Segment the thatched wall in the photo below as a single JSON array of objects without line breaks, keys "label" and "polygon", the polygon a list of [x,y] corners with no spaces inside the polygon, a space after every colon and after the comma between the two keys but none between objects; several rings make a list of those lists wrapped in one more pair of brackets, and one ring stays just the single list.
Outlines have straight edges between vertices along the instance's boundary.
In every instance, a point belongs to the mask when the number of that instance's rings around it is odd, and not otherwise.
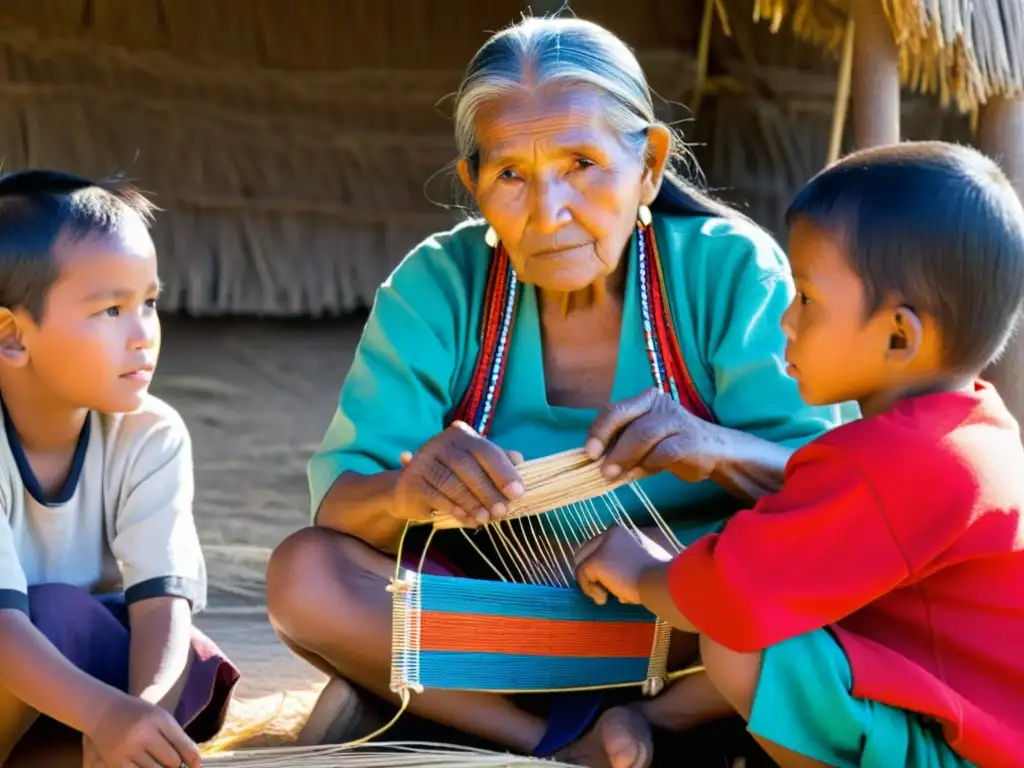
[{"label": "thatched wall", "polygon": [[[155,228],[167,290],[164,308],[195,313],[334,314],[366,305],[383,277],[415,242],[431,231],[449,226],[459,213],[443,207],[452,201],[450,124],[435,104],[457,86],[461,69],[486,33],[515,19],[525,3],[428,0],[289,0],[8,0],[0,6],[0,143],[7,168],[47,164],[94,175],[120,170],[142,182],[165,210]],[[727,2],[734,37],[714,36],[708,91],[697,123],[681,125],[697,148],[708,182],[773,229],[791,192],[821,165],[825,157],[834,85],[834,64],[826,53],[752,22],[749,0]],[[607,25],[636,47],[656,90],[670,102],[685,102],[693,91],[694,61],[702,2],[695,0],[576,0],[575,13]],[[963,123],[912,100],[906,107],[908,136],[963,133]],[[683,108],[666,104],[666,119],[685,118]]]}]

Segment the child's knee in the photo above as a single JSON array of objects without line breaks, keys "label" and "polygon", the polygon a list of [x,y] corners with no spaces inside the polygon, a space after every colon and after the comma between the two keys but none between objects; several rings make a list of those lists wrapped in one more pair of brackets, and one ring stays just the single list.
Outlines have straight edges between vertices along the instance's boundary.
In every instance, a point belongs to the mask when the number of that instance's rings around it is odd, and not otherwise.
[{"label": "child's knee", "polygon": [[760,677],[762,657],[761,652],[749,653],[737,652],[722,645],[705,635],[700,635],[701,659],[709,679],[718,691],[744,719],[748,719],[752,709]]}]

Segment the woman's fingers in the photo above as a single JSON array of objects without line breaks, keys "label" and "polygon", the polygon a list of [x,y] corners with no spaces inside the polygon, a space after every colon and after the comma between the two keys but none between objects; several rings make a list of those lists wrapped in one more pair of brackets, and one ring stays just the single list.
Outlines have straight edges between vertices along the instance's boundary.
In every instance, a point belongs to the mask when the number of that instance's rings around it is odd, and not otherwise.
[{"label": "woman's fingers", "polygon": [[610,479],[626,474],[633,479],[670,469],[684,479],[703,479],[707,474],[705,466],[708,462],[702,452],[701,428],[704,424],[666,394],[656,390],[650,390],[636,397],[611,405],[600,414],[592,426],[586,449],[592,459],[604,455],[603,472]]},{"label": "woman's fingers", "polygon": [[667,436],[659,442],[637,463],[637,467],[632,470],[635,476],[651,475],[676,468],[682,462],[698,458],[688,449],[692,448],[692,443],[682,438],[677,434],[667,435]]},{"label": "woman's fingers", "polygon": [[518,498],[524,491],[523,481],[508,454],[493,443],[483,438],[476,438],[466,446],[466,450],[474,456],[480,466],[486,473],[495,486],[506,500]]},{"label": "woman's fingers", "polygon": [[452,516],[464,523],[471,524],[470,518],[462,507],[442,493],[427,480],[427,474],[433,472],[440,475],[448,471],[445,467],[432,468],[423,466],[434,462],[420,459],[416,466],[411,466],[405,470],[396,487],[396,505],[393,513],[400,518],[421,522],[428,522],[439,514]]},{"label": "woman's fingers", "polygon": [[[484,524],[493,518],[501,518],[507,514],[509,501],[521,496],[524,491],[523,482],[514,465],[522,462],[522,456],[515,451],[505,451],[481,436],[463,422],[456,422],[415,453],[407,451],[401,453],[402,476],[398,482],[403,485],[404,517],[422,518],[434,511],[454,516],[465,524]],[[413,514],[407,510],[414,507]]]},{"label": "woman's fingers", "polygon": [[661,393],[654,388],[634,397],[611,404],[603,409],[592,423],[585,446],[585,453],[593,460],[597,460],[625,427],[651,410]]},{"label": "woman's fingers", "polygon": [[427,500],[437,512],[457,515],[456,509],[462,511],[466,520],[472,520],[476,512],[480,507],[480,502],[460,478],[444,455],[424,459],[421,468],[423,485],[421,488]]},{"label": "woman's fingers", "polygon": [[639,467],[649,471],[653,469],[645,463],[645,458],[667,439],[677,434],[678,425],[671,419],[653,409],[632,422],[623,430],[618,439],[605,456],[603,471],[607,477],[612,478],[630,472]]},{"label": "woman's fingers", "polygon": [[518,472],[506,452],[487,440],[476,435],[465,435],[457,438],[438,456],[438,460],[447,465],[462,484],[478,502],[471,512],[481,525],[493,518],[502,518],[507,514],[509,501],[523,494],[523,484]]},{"label": "woman's fingers", "polygon": [[475,503],[469,511],[479,524],[485,524],[492,517],[503,517],[507,510],[507,499],[495,485],[490,476],[472,453],[456,449],[452,449],[439,456],[438,460],[446,465],[451,471],[451,488],[441,487],[440,490],[451,497],[457,482],[461,487],[457,492],[461,495],[464,489],[472,496]]}]

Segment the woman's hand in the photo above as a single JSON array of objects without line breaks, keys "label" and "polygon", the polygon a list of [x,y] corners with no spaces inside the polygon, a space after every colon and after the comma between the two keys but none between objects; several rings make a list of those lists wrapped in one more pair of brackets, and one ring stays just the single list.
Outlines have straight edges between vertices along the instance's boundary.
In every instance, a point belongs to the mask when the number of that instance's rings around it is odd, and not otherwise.
[{"label": "woman's hand", "polygon": [[667,470],[686,482],[698,482],[709,478],[727,449],[725,434],[717,427],[693,415],[668,395],[656,389],[650,389],[638,396],[609,405],[600,413],[591,426],[585,448],[587,455],[595,460],[605,455],[603,470],[606,477],[612,479],[626,473],[633,479]]},{"label": "woman's hand", "polygon": [[671,561],[672,557],[667,551],[642,532],[631,532],[617,524],[583,545],[575,554],[576,578],[581,590],[598,605],[605,605],[610,594],[623,604],[641,604],[639,585],[641,574],[649,567]]},{"label": "woman's hand", "polygon": [[149,766],[165,768],[198,768],[201,764],[198,748],[169,713],[160,707],[124,694],[118,694],[103,710],[95,724],[83,737],[83,760],[108,768],[119,768],[123,766]]},{"label": "woman's hand", "polygon": [[401,455],[403,467],[394,491],[393,515],[412,520],[428,520],[437,513],[450,514],[467,525],[484,524],[493,518],[502,518],[507,512],[508,502],[522,495],[524,491],[523,481],[514,465],[522,462],[522,457],[514,452],[506,452],[478,434],[464,422],[455,422],[413,454],[407,451]]}]

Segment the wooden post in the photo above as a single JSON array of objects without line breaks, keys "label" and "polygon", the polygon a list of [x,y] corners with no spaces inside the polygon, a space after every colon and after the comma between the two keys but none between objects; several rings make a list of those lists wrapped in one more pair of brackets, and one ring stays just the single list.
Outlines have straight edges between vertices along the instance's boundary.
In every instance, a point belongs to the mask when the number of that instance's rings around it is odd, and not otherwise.
[{"label": "wooden post", "polygon": [[[990,100],[982,106],[978,118],[978,145],[980,150],[998,162],[1015,187],[1019,196],[1024,202],[1024,98],[1013,99],[997,98]],[[1024,424],[1024,327],[1011,342],[1002,359],[986,371],[985,375],[995,386],[1005,401],[1010,411],[1020,424]]]},{"label": "wooden post", "polygon": [[855,146],[859,149],[900,142],[900,80],[898,54],[894,35],[884,11],[880,0],[852,0],[851,11],[856,28],[853,44],[852,98]]}]

